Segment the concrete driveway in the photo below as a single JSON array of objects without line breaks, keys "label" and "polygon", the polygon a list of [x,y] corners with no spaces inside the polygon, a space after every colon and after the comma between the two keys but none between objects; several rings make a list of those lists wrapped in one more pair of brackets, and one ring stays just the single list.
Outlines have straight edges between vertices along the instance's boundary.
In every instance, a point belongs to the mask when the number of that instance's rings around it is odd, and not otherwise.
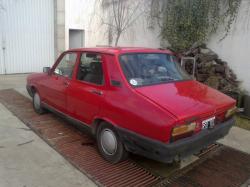
[{"label": "concrete driveway", "polygon": [[26,90],[26,79],[28,75],[29,74],[16,74],[12,75],[0,75],[0,90],[7,89],[14,89],[26,96],[29,97],[29,96]]},{"label": "concrete driveway", "polygon": [[[31,131],[18,119],[14,116],[0,103],[0,186],[57,186],[95,186],[95,184],[84,175],[76,169],[60,155],[49,146],[35,134]],[[233,148],[250,154],[250,132],[246,130],[237,127],[233,127],[230,132],[229,135],[219,141],[221,143]],[[0,89],[8,89],[13,88],[22,94],[28,97],[25,86],[27,74],[21,74],[19,75],[0,75]],[[186,163],[192,162],[191,160]],[[186,165],[184,161],[184,166]]]},{"label": "concrete driveway", "polygon": [[[58,186],[63,187],[96,186],[92,181],[75,168],[66,160],[33,132],[17,118],[11,113],[0,103],[0,187],[25,187],[56,187]],[[5,89],[14,88],[19,92],[28,97],[28,95],[25,89],[26,79],[27,75],[8,75],[6,76],[0,75],[0,89]]]}]

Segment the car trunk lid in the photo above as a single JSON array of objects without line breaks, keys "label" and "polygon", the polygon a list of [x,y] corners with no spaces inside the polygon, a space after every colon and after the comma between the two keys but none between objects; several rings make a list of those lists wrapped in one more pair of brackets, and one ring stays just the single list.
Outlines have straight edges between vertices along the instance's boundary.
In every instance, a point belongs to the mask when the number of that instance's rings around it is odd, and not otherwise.
[{"label": "car trunk lid", "polygon": [[216,90],[198,82],[193,80],[186,81],[181,81],[177,82],[154,85],[135,88],[137,92],[146,97],[158,105],[171,112],[180,120],[190,118],[196,117],[200,117],[206,115],[213,115],[218,111],[223,109],[234,105],[235,101],[231,98]]}]

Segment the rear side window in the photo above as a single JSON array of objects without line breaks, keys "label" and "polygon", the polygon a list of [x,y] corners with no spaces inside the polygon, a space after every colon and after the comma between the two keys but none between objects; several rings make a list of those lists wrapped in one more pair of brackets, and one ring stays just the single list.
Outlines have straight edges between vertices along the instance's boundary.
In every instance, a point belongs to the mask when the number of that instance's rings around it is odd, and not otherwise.
[{"label": "rear side window", "polygon": [[80,62],[78,70],[77,78],[78,80],[87,82],[99,85],[102,85],[104,81],[103,75],[102,60],[101,56],[100,54],[92,53],[82,53],[81,55]]},{"label": "rear side window", "polygon": [[129,83],[133,86],[146,86],[150,85],[166,83],[183,80],[189,80],[190,78],[186,72],[182,69],[176,61],[174,56],[168,54],[162,53],[132,53],[128,54],[120,55],[120,64],[122,68],[123,72]]}]

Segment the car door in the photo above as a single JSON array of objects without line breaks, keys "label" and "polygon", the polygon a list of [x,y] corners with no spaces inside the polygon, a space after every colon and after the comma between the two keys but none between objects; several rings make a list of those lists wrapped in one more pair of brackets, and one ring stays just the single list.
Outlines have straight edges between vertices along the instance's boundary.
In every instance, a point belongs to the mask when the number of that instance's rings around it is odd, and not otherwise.
[{"label": "car door", "polygon": [[73,73],[77,58],[77,53],[75,52],[69,52],[62,54],[58,61],[51,70],[50,75],[49,75],[47,80],[43,82],[43,86],[46,91],[45,102],[49,105],[64,113],[68,112],[67,111],[66,100],[67,89],[70,85]]},{"label": "car door", "polygon": [[80,54],[80,56],[76,76],[75,78],[69,86],[67,92],[67,105],[68,111],[70,115],[79,120],[85,122],[83,123],[90,124],[94,118],[99,114],[101,107],[102,103],[104,102],[105,92],[104,68],[104,66],[101,54],[90,52],[84,52]]}]

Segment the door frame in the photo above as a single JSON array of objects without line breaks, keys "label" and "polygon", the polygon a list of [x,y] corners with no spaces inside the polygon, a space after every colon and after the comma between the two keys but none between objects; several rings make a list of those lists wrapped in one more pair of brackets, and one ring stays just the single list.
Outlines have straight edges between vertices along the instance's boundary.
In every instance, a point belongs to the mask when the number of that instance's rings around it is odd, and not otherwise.
[{"label": "door frame", "polygon": [[[105,96],[107,88],[108,82],[106,64],[104,56],[104,54],[99,52],[93,51],[78,51],[78,58],[75,70],[75,72],[74,72],[71,80],[73,85],[78,85],[82,86],[86,93],[87,91],[89,95],[93,95],[98,98],[100,98],[104,101]],[[88,53],[97,54],[101,55],[102,61],[103,79],[103,84],[100,85],[85,81],[78,80],[77,77],[77,73],[78,73],[81,61],[81,55],[85,53]],[[83,122],[86,124],[91,124],[91,120],[93,119],[87,119],[87,117],[84,118],[83,116],[80,116],[74,113],[74,111],[75,107],[71,106],[68,105],[68,99],[69,101],[71,96],[68,93],[67,95],[67,103],[66,103],[68,111],[68,115],[72,116],[73,118]],[[100,90],[103,92],[102,95],[95,94],[94,92],[88,92],[93,89],[94,90]],[[102,109],[100,105],[100,108],[97,115],[101,112]],[[68,87],[72,90],[71,86]]]},{"label": "door frame", "polygon": [[80,48],[85,47],[85,30],[83,29],[75,29],[69,28],[68,33],[68,45],[69,49],[71,49],[70,42],[71,44],[70,40],[71,42],[71,34],[70,34],[72,30],[73,32],[76,31],[81,32],[81,37],[80,41],[81,39],[81,44],[82,46],[72,48],[72,49],[76,48]]}]

